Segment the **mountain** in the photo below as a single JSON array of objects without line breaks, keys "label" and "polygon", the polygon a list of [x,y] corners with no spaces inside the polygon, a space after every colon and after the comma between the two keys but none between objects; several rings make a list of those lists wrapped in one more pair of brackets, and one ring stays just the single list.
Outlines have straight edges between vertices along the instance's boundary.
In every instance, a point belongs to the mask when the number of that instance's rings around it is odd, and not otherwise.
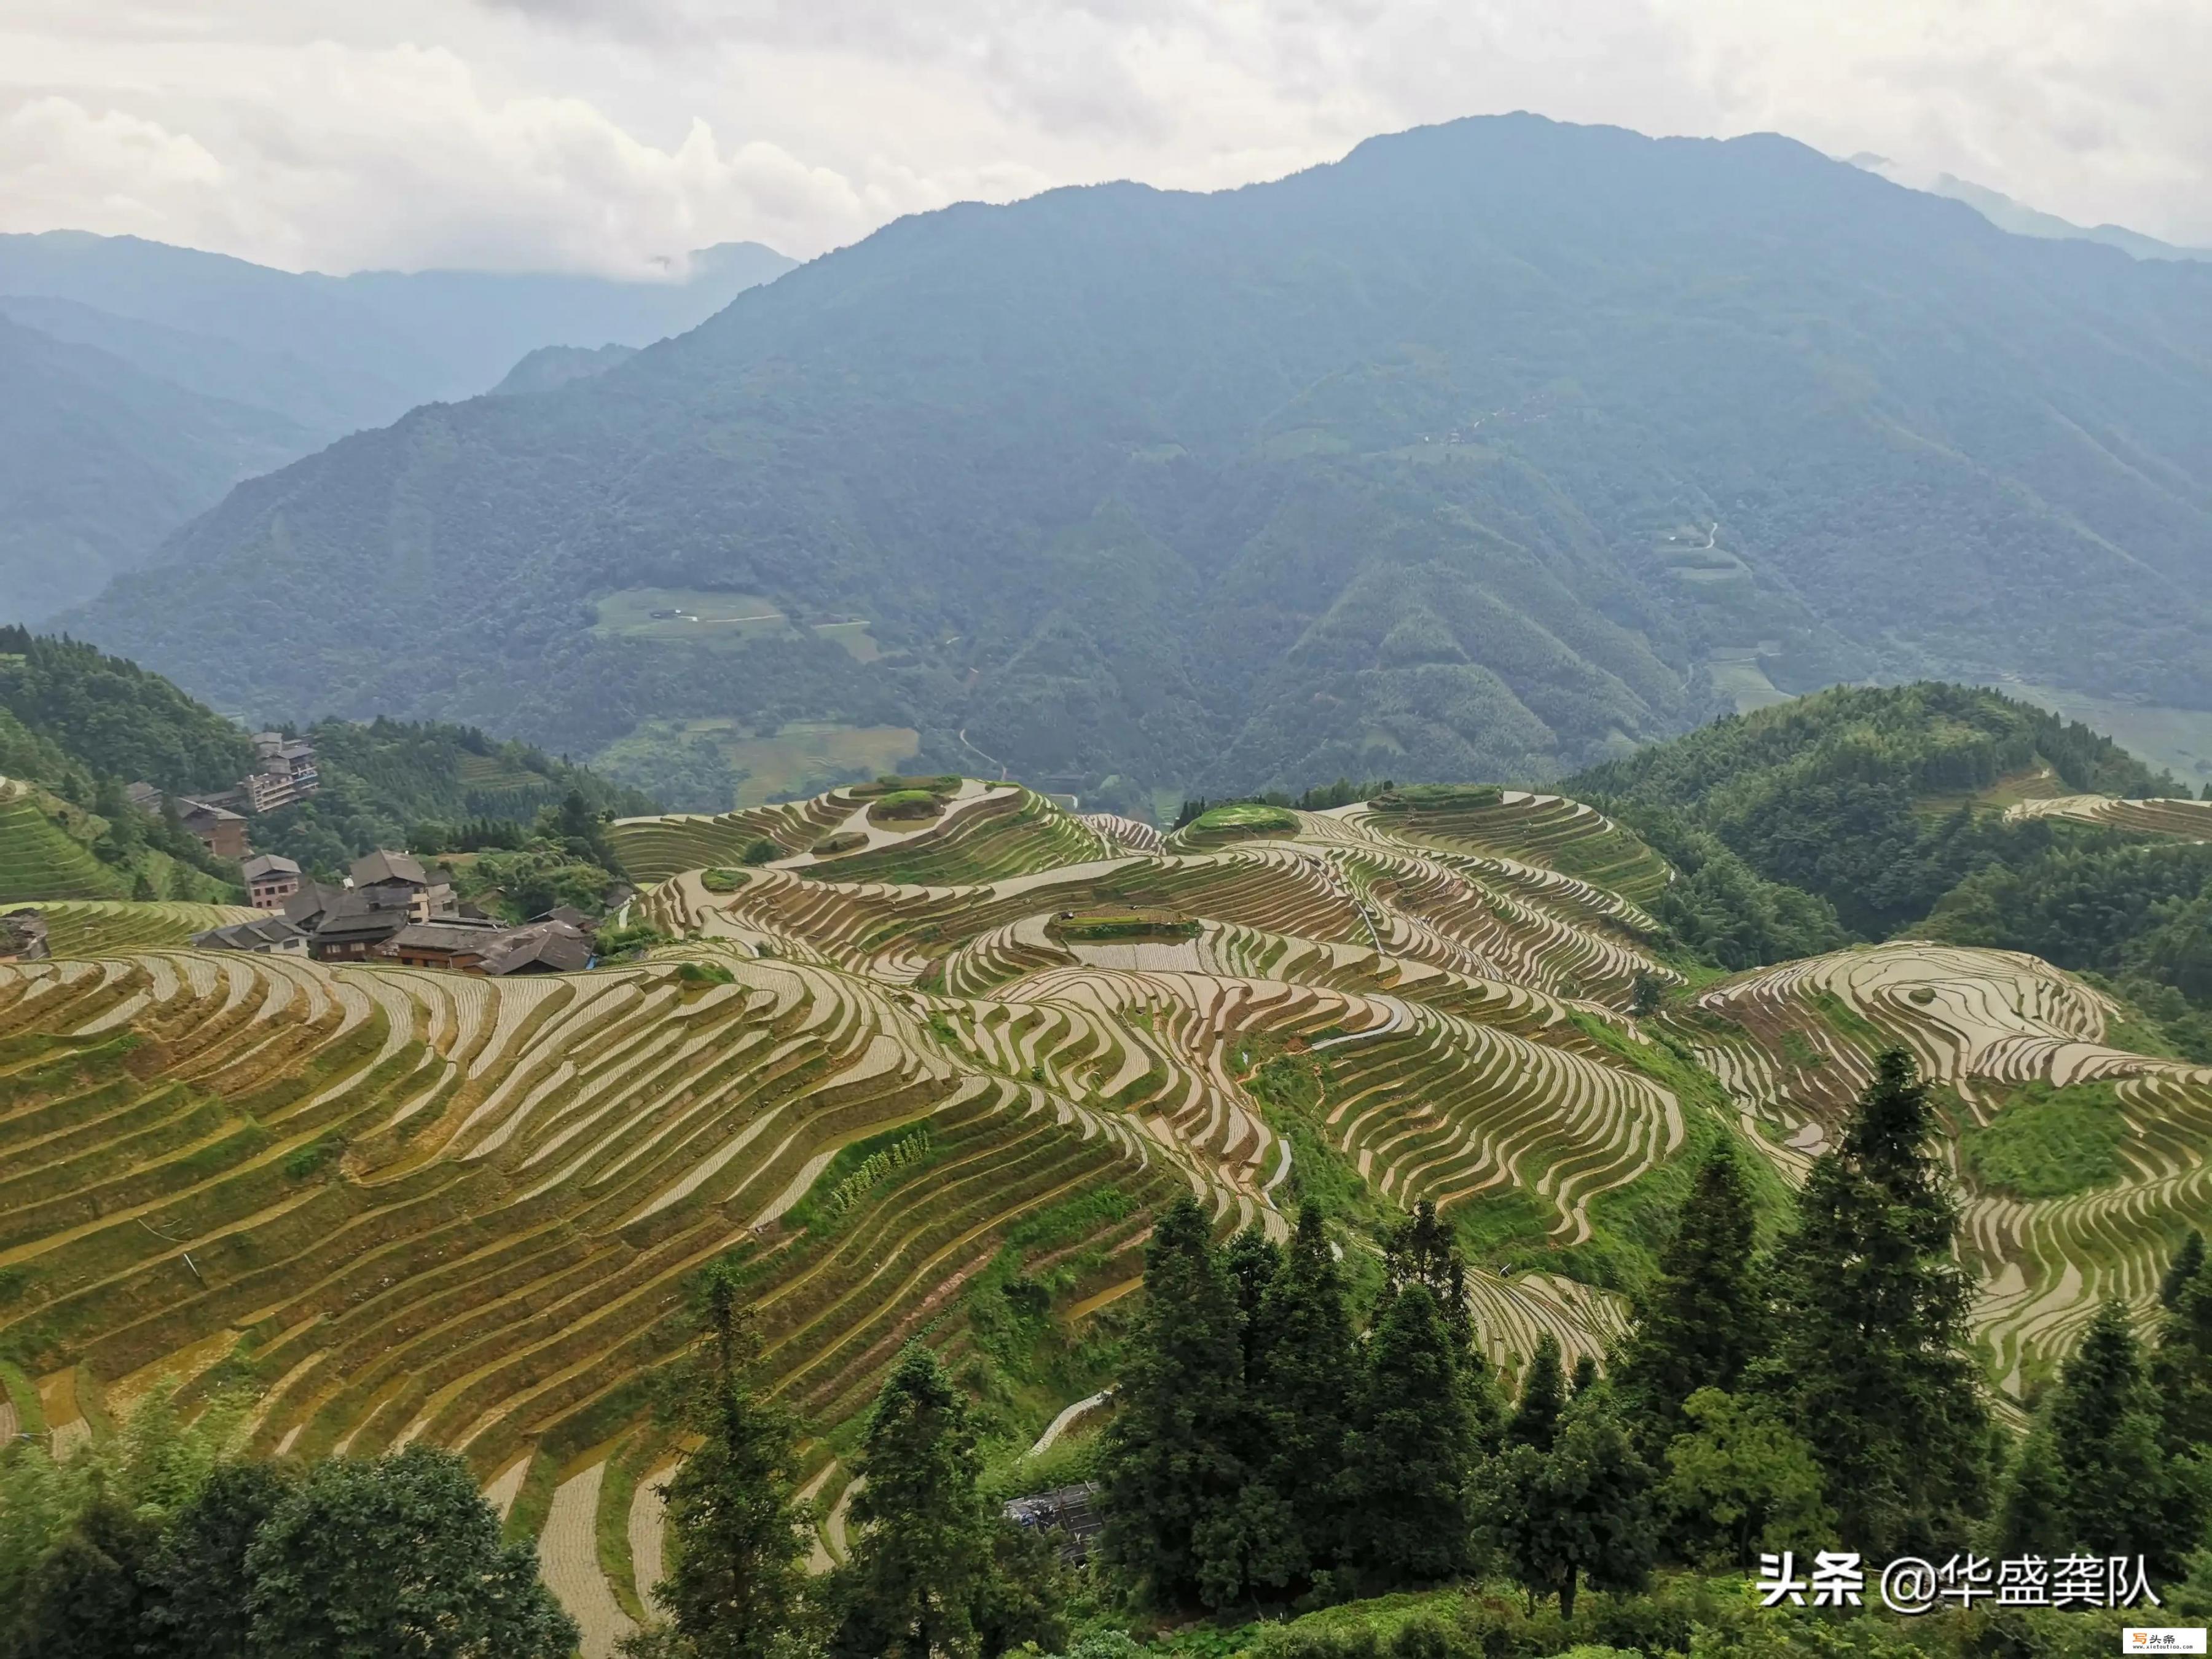
[{"label": "mountain", "polygon": [[541,347],[526,355],[491,391],[490,395],[520,395],[551,390],[571,381],[602,374],[636,354],[635,347],[611,343],[599,348],[559,345]]},{"label": "mountain", "polygon": [[132,239],[55,232],[0,237],[0,422],[21,434],[0,472],[0,618],[31,622],[88,597],[244,477],[272,470],[352,431],[386,423],[417,404],[484,392],[526,352],[553,343],[636,345],[692,327],[749,285],[774,278],[793,262],[756,244],[727,244],[692,255],[679,279],[645,283],[543,273],[374,272],[339,278],[277,271],[233,258]]},{"label": "mountain", "polygon": [[1972,207],[1998,228],[2015,234],[2036,238],[2093,241],[2119,249],[2133,258],[2212,261],[2212,249],[2177,246],[2113,223],[2087,228],[2027,205],[2000,191],[1943,172],[1917,185],[1889,158],[1863,152],[1850,158],[1851,163],[1887,178]]},{"label": "mountain", "polygon": [[64,342],[0,316],[0,617],[41,616],[96,592],[115,573],[131,567],[174,527],[214,504],[240,479],[283,465],[313,443],[307,430],[282,413],[185,389],[96,347]]},{"label": "mountain", "polygon": [[1460,122],[1367,142],[1336,165],[1213,196],[1115,185],[910,217],[738,299],[698,329],[553,392],[428,408],[241,488],[70,623],[228,705],[469,719],[586,754],[623,738],[758,745],[830,726],[907,734],[928,767],[1006,766],[1102,804],[1135,807],[1192,784],[1293,789],[1334,776],[1556,778],[1728,707],[1716,678],[1798,692],[1840,679],[1996,677],[2212,707],[2212,270],[2003,234],[1968,208],[1896,186],[1782,137],[1665,141],[1521,116]]}]

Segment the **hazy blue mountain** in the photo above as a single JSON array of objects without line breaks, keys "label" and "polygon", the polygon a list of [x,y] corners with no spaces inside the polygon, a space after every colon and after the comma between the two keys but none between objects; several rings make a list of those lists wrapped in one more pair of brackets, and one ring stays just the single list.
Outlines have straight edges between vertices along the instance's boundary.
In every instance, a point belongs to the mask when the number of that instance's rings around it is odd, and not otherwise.
[{"label": "hazy blue mountain", "polygon": [[[727,244],[692,255],[683,281],[632,283],[550,274],[367,273],[343,278],[285,273],[226,257],[132,239],[55,232],[0,237],[0,317],[106,356],[106,368],[81,369],[100,384],[96,417],[77,379],[40,378],[69,359],[46,356],[41,372],[0,381],[0,419],[34,433],[33,447],[0,462],[0,544],[7,548],[0,620],[31,621],[88,597],[246,472],[270,470],[351,432],[386,423],[422,403],[471,396],[489,388],[526,353],[550,343],[638,345],[696,325],[747,286],[775,276],[793,262],[757,244]],[[40,399],[63,383],[76,388],[51,410]],[[32,455],[61,454],[58,474]]]},{"label": "hazy blue mountain", "polygon": [[[2007,194],[1948,173],[1940,173],[1923,186],[1928,192],[1963,203],[1975,209],[1998,228],[2015,234],[2042,239],[2088,240],[2115,247],[2135,258],[2212,261],[2212,249],[2179,246],[2113,223],[2086,227],[2025,204]],[[1850,157],[1851,163],[1899,183],[1906,182],[1893,161],[1869,151]]]},{"label": "hazy blue mountain", "polygon": [[113,573],[134,564],[168,531],[215,502],[239,479],[281,465],[312,446],[312,434],[281,414],[184,390],[94,347],[64,342],[0,316],[0,623],[32,619],[94,594]]},{"label": "hazy blue mountain", "polygon": [[[944,764],[984,755],[1105,797],[1204,781],[1217,789],[1353,777],[1549,776],[1691,724],[1747,673],[1795,690],[1845,678],[2019,672],[2036,682],[2212,707],[2212,268],[2005,234],[1966,206],[1900,188],[1785,139],[1665,140],[1517,117],[1464,121],[1364,143],[1339,164],[1213,196],[1115,185],[911,217],[738,298],[699,329],[551,392],[424,409],[241,489],[68,624],[229,707],[467,718],[583,754],[647,722],[685,718],[914,726]],[[764,600],[793,622],[715,633],[653,596],[708,590]],[[822,626],[866,618],[872,655]]]},{"label": "hazy blue mountain", "polygon": [[492,395],[519,395],[549,391],[569,382],[602,374],[635,355],[635,347],[611,343],[596,349],[566,345],[543,346],[526,355],[492,390]]}]

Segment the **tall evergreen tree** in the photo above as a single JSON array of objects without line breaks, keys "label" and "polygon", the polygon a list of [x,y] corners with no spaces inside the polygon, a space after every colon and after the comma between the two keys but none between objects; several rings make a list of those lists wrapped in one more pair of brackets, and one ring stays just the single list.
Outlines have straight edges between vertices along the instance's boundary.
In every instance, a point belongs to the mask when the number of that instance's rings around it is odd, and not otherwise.
[{"label": "tall evergreen tree", "polygon": [[1470,1481],[1480,1452],[1459,1370],[1462,1349],[1425,1285],[1413,1281],[1392,1299],[1369,1343],[1366,1386],[1347,1454],[1358,1525],[1353,1553],[1363,1567],[1385,1583],[1398,1584],[1437,1580],[1463,1570],[1468,1559]]},{"label": "tall evergreen tree", "polygon": [[[1417,1283],[1425,1286],[1462,1350],[1473,1348],[1474,1334],[1465,1289],[1466,1262],[1453,1230],[1439,1218],[1434,1201],[1424,1200],[1396,1227],[1385,1243],[1385,1301],[1408,1285]],[[1374,1316],[1378,1325],[1383,1310],[1378,1306]]]},{"label": "tall evergreen tree", "polygon": [[1263,1468],[1267,1484],[1282,1498],[1295,1525],[1291,1577],[1299,1578],[1336,1564],[1345,1544],[1346,1437],[1362,1382],[1362,1359],[1346,1298],[1341,1271],[1331,1252],[1319,1208],[1303,1205],[1283,1265],[1262,1300],[1260,1323],[1267,1335],[1249,1381],[1270,1446]]},{"label": "tall evergreen tree", "polygon": [[750,1383],[758,1352],[757,1339],[737,1302],[737,1288],[728,1275],[715,1272],[706,1281],[706,1336],[680,1378],[675,1411],[678,1425],[700,1441],[665,1486],[667,1526],[674,1543],[668,1574],[649,1594],[672,1625],[668,1632],[644,1632],[634,1645],[640,1655],[674,1651],[700,1659],[762,1659],[783,1651],[804,1613],[805,1511],[794,1494],[796,1431],[787,1414],[757,1396]]},{"label": "tall evergreen tree", "polygon": [[1559,1345],[1552,1333],[1544,1332],[1540,1336],[1515,1409],[1504,1427],[1505,1444],[1530,1446],[1540,1452],[1550,1450],[1566,1400]]},{"label": "tall evergreen tree", "polygon": [[[1120,1389],[1117,1411],[1104,1436],[1101,1502],[1104,1522],[1102,1551],[1157,1605],[1173,1607],[1203,1599],[1220,1606],[1242,1594],[1247,1571],[1247,1528],[1239,1523],[1239,1499],[1271,1498],[1237,1455],[1246,1421],[1240,1322],[1236,1291],[1211,1238],[1207,1217],[1188,1194],[1158,1215],[1146,1254],[1145,1304]],[[1288,1561],[1271,1563],[1287,1575]]]},{"label": "tall evergreen tree", "polygon": [[1701,1162],[1659,1262],[1659,1272],[1638,1304],[1636,1325],[1617,1376],[1622,1407],[1636,1419],[1646,1445],[1660,1445],[1683,1428],[1683,1405],[1692,1395],[1706,1387],[1735,1392],[1747,1367],[1765,1346],[1764,1319],[1753,1269],[1756,1217],[1732,1137],[1723,1137]]},{"label": "tall evergreen tree", "polygon": [[2203,1231],[2191,1229],[2161,1278],[2160,1300],[2162,1307],[2170,1310],[2178,1307],[2183,1290],[2203,1268],[2207,1258],[2206,1243]]},{"label": "tall evergreen tree", "polygon": [[2212,1468],[2212,1267],[2200,1254],[2193,1273],[2177,1285],[2160,1328],[2157,1345],[2150,1364],[2150,1379],[2159,1398],[2164,1448],[2170,1457],[2197,1456]]},{"label": "tall evergreen tree", "polygon": [[1266,1340],[1261,1315],[1261,1303],[1282,1267],[1283,1253],[1255,1223],[1234,1236],[1224,1255],[1224,1264],[1234,1289],[1238,1311],[1240,1345],[1244,1363],[1249,1370],[1257,1349]]},{"label": "tall evergreen tree", "polygon": [[850,1559],[838,1573],[831,1593],[838,1618],[829,1650],[839,1659],[973,1659],[982,1651],[976,1613],[991,1588],[994,1519],[979,1492],[981,1462],[969,1407],[930,1350],[915,1341],[903,1350],[871,1413],[856,1472],[862,1483],[850,1509],[857,1530]]},{"label": "tall evergreen tree", "polygon": [[[2002,1540],[2008,1548],[2087,1551],[2101,1555],[2142,1555],[2156,1578],[2179,1576],[2185,1557],[2198,1540],[2201,1516],[2191,1485],[2168,1461],[2162,1448],[2156,1398],[2145,1377],[2140,1350],[2123,1304],[2104,1303],[2063,1368],[2038,1433],[2032,1435],[2008,1483],[2002,1516],[2020,1533]],[[2048,1469],[2037,1469],[2027,1456],[2029,1450],[2050,1459]],[[2027,1492],[2044,1493],[2031,1504]]]},{"label": "tall evergreen tree", "polygon": [[1940,1164],[1924,1150],[1936,1120],[1905,1051],[1883,1053],[1838,1148],[1817,1159],[1798,1197],[1796,1224],[1777,1250],[1773,1275],[1774,1352],[1755,1370],[1758,1386],[1779,1399],[1792,1425],[1820,1457],[1842,1533],[1871,1557],[1926,1553],[1964,1536],[1986,1510],[1992,1433],[1975,1369],[1966,1351],[1972,1287],[1952,1254],[1957,1211]]}]

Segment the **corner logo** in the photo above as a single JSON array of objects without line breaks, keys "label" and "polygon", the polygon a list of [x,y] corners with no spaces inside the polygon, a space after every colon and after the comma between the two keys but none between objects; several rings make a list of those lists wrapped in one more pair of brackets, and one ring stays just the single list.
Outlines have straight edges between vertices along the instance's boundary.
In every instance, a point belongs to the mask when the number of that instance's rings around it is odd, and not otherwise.
[{"label": "corner logo", "polygon": [[2203,1655],[2208,1652],[2206,1627],[2129,1627],[2123,1633],[2123,1652],[2130,1655]]}]

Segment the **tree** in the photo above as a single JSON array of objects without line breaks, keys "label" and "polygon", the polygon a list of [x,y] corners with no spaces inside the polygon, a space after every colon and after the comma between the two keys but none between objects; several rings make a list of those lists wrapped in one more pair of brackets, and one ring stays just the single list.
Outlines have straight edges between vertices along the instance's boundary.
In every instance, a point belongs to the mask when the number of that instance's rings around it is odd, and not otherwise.
[{"label": "tree", "polygon": [[2162,1276],[2160,1289],[2160,1303],[2162,1307],[2170,1310],[2178,1308],[2184,1288],[2203,1269],[2207,1255],[2204,1235],[2200,1230],[2191,1229]]},{"label": "tree", "polygon": [[2164,1448],[2171,1458],[2195,1455],[2212,1466],[2212,1267],[2206,1264],[2200,1249],[2194,1272],[2175,1286],[2150,1364],[2150,1379],[2159,1398]]},{"label": "tree", "polygon": [[1263,1467],[1266,1482],[1285,1504],[1294,1524],[1292,1577],[1302,1577],[1335,1563],[1345,1547],[1346,1450],[1351,1411],[1362,1380],[1361,1358],[1338,1264],[1330,1250],[1320,1209],[1304,1205],[1282,1266],[1262,1300],[1259,1325],[1265,1335],[1248,1382],[1270,1448]]},{"label": "tree", "polygon": [[1250,1367],[1255,1348],[1263,1340],[1261,1303],[1282,1267],[1282,1253],[1255,1223],[1237,1234],[1224,1254],[1224,1264],[1234,1289],[1238,1310],[1240,1346],[1245,1365]]},{"label": "tree", "polygon": [[1469,1480],[1480,1451],[1459,1375],[1461,1347],[1425,1285],[1414,1281],[1390,1301],[1369,1343],[1367,1382],[1347,1455],[1358,1522],[1352,1553],[1364,1568],[1393,1585],[1437,1580],[1462,1570],[1468,1559]]},{"label": "tree", "polygon": [[156,1593],[147,1575],[159,1530],[110,1494],[98,1495],[41,1556],[29,1575],[21,1602],[12,1611],[4,1652],[13,1659],[136,1659],[145,1631],[149,1604]]},{"label": "tree", "polygon": [[1523,1442],[1508,1444],[1485,1470],[1480,1512],[1485,1531],[1499,1549],[1516,1578],[1535,1596],[1558,1595],[1563,1617],[1571,1619],[1580,1583],[1613,1591],[1641,1589],[1653,1559],[1650,1468],[1639,1457],[1608,1389],[1601,1387],[1571,1403],[1559,1419],[1556,1438],[1548,1451]]},{"label": "tree", "polygon": [[1245,1566],[1233,1517],[1247,1487],[1259,1490],[1237,1452],[1244,1411],[1239,1320],[1235,1291],[1212,1242],[1206,1216],[1188,1194],[1158,1215],[1146,1253],[1145,1304],[1119,1393],[1119,1407],[1104,1437],[1101,1503],[1105,1522],[1101,1550],[1157,1605],[1172,1607],[1202,1599],[1217,1607],[1241,1595]]},{"label": "tree", "polygon": [[1778,1398],[1790,1423],[1820,1458],[1841,1533],[1871,1558],[1931,1551],[1966,1535],[1986,1510],[1991,1428],[1966,1344],[1971,1286],[1952,1253],[1957,1212],[1941,1165],[1924,1151],[1935,1117],[1906,1052],[1884,1052],[1837,1149],[1817,1158],[1798,1197],[1796,1224],[1776,1250],[1771,1316],[1778,1336],[1771,1357],[1754,1370],[1755,1389]]},{"label": "tree", "polygon": [[[1425,1286],[1462,1349],[1473,1347],[1472,1318],[1467,1305],[1464,1257],[1453,1231],[1439,1218],[1434,1202],[1425,1200],[1417,1204],[1414,1213],[1400,1223],[1385,1243],[1385,1301],[1413,1283]],[[1374,1316],[1378,1325],[1384,1310],[1378,1306]]]},{"label": "tree", "polygon": [[[2101,1555],[2142,1554],[2157,1577],[2179,1577],[2186,1554],[2199,1539],[2201,1512],[2190,1484],[2164,1455],[2156,1399],[2144,1375],[2141,1353],[2124,1304],[2109,1300],[2101,1306],[2066,1364],[2029,1449],[2050,1462],[2040,1470],[2022,1457],[2014,1466],[2003,1508],[2007,1523],[2019,1531],[2003,1540],[2008,1547],[2092,1550]],[[2023,1487],[2042,1493],[2031,1507]]]},{"label": "tree", "polygon": [[678,1426],[700,1440],[664,1487],[672,1548],[668,1576],[649,1589],[653,1602],[669,1619],[678,1642],[702,1659],[759,1659],[784,1651],[792,1630],[802,1622],[805,1596],[805,1514],[793,1491],[796,1431],[789,1415],[757,1397],[750,1382],[758,1354],[757,1338],[736,1302],[737,1289],[728,1274],[715,1270],[705,1279],[705,1337],[676,1380],[672,1414]]},{"label": "tree", "polygon": [[1515,1410],[1505,1425],[1504,1437],[1507,1445],[1528,1445],[1540,1452],[1550,1449],[1565,1401],[1565,1389],[1561,1366],[1561,1351],[1556,1337],[1547,1331],[1540,1334]]},{"label": "tree", "polygon": [[1732,1137],[1723,1137],[1700,1163],[1649,1289],[1638,1299],[1636,1324],[1617,1377],[1621,1403],[1637,1422],[1646,1446],[1661,1447],[1682,1430],[1684,1402],[1700,1389],[1736,1390],[1746,1368],[1765,1346],[1761,1308],[1752,1268],[1755,1237],[1755,1214]]},{"label": "tree", "polygon": [[1821,1472],[1810,1448],[1762,1402],[1747,1401],[1711,1388],[1698,1390],[1683,1403],[1684,1430],[1666,1448],[1666,1474],[1658,1492],[1668,1539],[1678,1559],[1694,1563],[1747,1568],[1762,1552],[1812,1552],[1833,1533],[1833,1516],[1824,1500]]},{"label": "tree", "polygon": [[319,1463],[259,1528],[246,1553],[254,1654],[280,1659],[310,1654],[337,1659],[567,1659],[578,1640],[577,1629],[538,1579],[535,1553],[527,1543],[501,1544],[499,1516],[482,1498],[466,1465],[449,1453],[418,1445],[370,1462],[336,1458]]},{"label": "tree", "polygon": [[838,1618],[830,1650],[852,1659],[969,1659],[982,1651],[975,1615],[993,1578],[992,1518],[978,1492],[981,1462],[969,1406],[930,1349],[911,1341],[902,1352],[872,1410],[856,1470],[861,1484],[850,1510],[857,1531],[850,1560],[838,1573],[831,1595]]},{"label": "tree", "polygon": [[[252,1583],[246,1557],[258,1529],[275,1514],[292,1485],[277,1465],[249,1461],[220,1466],[211,1473],[193,1498],[172,1516],[155,1554],[149,1576],[161,1592],[151,1609],[150,1624],[159,1634],[153,1650],[202,1659],[234,1659],[247,1653],[252,1626]],[[141,1417],[155,1407],[150,1404],[139,1409]]]}]

